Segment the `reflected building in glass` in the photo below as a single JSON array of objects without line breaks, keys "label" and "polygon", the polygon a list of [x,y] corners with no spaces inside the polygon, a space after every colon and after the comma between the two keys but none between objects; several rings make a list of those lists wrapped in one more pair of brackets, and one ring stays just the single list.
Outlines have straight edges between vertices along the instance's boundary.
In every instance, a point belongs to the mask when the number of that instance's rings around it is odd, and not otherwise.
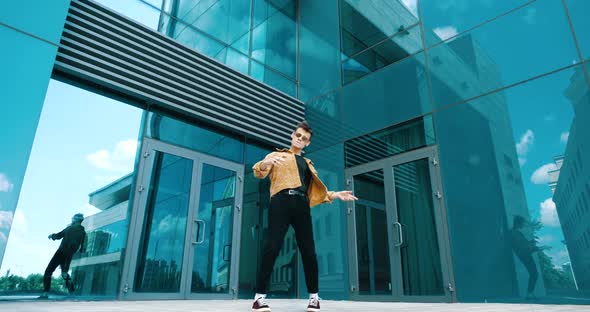
[{"label": "reflected building in glass", "polygon": [[131,184],[132,174],[129,174],[90,194],[88,203],[102,211],[85,218],[83,225],[87,233],[86,242],[86,251],[78,258],[73,260],[71,266],[73,279],[77,286],[79,294],[110,297],[115,297],[118,291],[117,286],[119,284],[121,267],[123,258],[128,226],[127,221],[127,210],[129,203],[129,195]]},{"label": "reflected building in glass", "polygon": [[556,165],[557,175],[555,183],[554,200],[564,234],[565,242],[571,261],[570,265],[578,288],[583,291],[588,291],[590,287],[590,222],[588,214],[590,207],[590,184],[587,178],[588,174],[587,161],[590,157],[590,148],[587,142],[586,135],[590,130],[588,125],[590,114],[590,94],[587,87],[584,72],[580,69],[576,69],[570,80],[570,84],[565,91],[565,94],[570,101],[576,117],[572,122],[571,127],[568,132],[567,143],[563,156],[556,158]]},{"label": "reflected building in glass", "polygon": [[[93,179],[107,176],[108,185],[90,193],[90,204],[102,211],[85,219],[89,251],[73,260],[72,269],[79,297],[111,296],[123,300],[166,299],[232,299],[253,297],[268,226],[269,181],[255,178],[250,167],[276,148],[288,147],[293,126],[305,118],[314,130],[313,142],[305,151],[330,190],[351,189],[360,199],[353,203],[336,202],[315,207],[311,210],[322,298],[369,301],[434,302],[519,302],[588,304],[590,296],[590,212],[589,147],[585,139],[590,116],[588,23],[580,13],[589,8],[583,0],[475,1],[444,3],[426,0],[180,0],[111,2],[67,0],[54,18],[65,25],[48,35],[25,29],[17,36],[0,24],[9,42],[27,49],[26,32],[56,44],[44,56],[53,66],[36,75],[42,88],[50,78],[93,94],[98,108],[107,96],[119,107],[132,107],[141,113],[137,146],[121,144],[112,152],[103,149],[106,139],[128,142],[117,136],[131,119],[111,108],[75,115],[81,120],[103,119],[110,128],[97,135],[87,135],[97,146],[83,147],[86,157],[71,150],[69,162],[83,161],[103,170],[121,171],[117,162],[126,154],[134,170],[121,178],[92,170]],[[0,146],[0,249],[8,240],[2,270],[14,268],[16,251],[10,244],[9,229],[20,242],[24,228],[16,216],[28,216],[35,196],[25,186],[55,175],[48,164],[34,176],[23,178],[27,165],[8,158]],[[308,296],[294,232],[289,230],[271,276],[269,296],[287,298]],[[45,105],[42,96],[25,100],[32,106],[28,123],[39,126],[41,133],[22,133],[18,153],[30,155],[32,168],[43,146],[68,147],[43,138],[45,119],[61,124],[58,115],[40,111],[58,91],[49,88]],[[91,171],[61,164],[63,173]],[[42,57],[31,55],[17,59],[24,64]],[[90,178],[79,174],[68,179],[80,183]],[[0,130],[6,117],[8,112],[0,108]],[[32,244],[41,235],[28,228]],[[77,111],[75,104],[62,111]]]}]

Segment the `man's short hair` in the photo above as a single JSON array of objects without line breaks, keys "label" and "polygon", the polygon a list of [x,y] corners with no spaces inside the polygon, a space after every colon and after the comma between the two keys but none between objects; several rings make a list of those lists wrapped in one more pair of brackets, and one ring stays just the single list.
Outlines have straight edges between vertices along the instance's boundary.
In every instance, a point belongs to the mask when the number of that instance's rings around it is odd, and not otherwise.
[{"label": "man's short hair", "polygon": [[310,139],[313,134],[313,130],[312,129],[307,121],[304,120],[298,124],[295,129],[295,131],[300,128],[304,130],[310,134]]},{"label": "man's short hair", "polygon": [[82,213],[79,213],[75,214],[72,218],[72,222],[77,222],[81,223],[84,219],[84,217]]}]

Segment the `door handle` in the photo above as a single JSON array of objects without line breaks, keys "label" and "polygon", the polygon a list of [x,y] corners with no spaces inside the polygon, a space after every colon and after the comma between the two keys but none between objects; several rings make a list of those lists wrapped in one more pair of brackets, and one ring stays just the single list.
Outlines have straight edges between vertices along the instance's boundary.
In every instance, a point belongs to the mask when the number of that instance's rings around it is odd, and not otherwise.
[{"label": "door handle", "polygon": [[399,243],[394,245],[394,247],[398,247],[402,246],[404,242],[403,237],[402,224],[398,222],[394,222],[393,225],[398,229],[399,239]]},{"label": "door handle", "polygon": [[[226,244],[223,248],[223,252],[222,257],[223,261],[229,262],[230,261],[229,257],[231,254],[231,244]],[[227,259],[226,257],[226,250],[229,250],[228,255]]]},{"label": "door handle", "polygon": [[[205,230],[206,224],[204,220],[196,219],[194,221],[197,225],[197,232],[196,241],[192,242],[193,245],[197,245],[203,243],[205,238]],[[200,241],[199,239],[199,232],[201,232],[201,223],[202,225],[202,233]]]}]

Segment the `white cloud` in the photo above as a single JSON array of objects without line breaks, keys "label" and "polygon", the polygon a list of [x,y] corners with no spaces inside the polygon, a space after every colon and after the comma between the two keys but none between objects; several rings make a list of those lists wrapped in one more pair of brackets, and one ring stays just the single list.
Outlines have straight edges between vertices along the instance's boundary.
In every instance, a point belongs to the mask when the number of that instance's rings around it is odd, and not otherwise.
[{"label": "white cloud", "polygon": [[517,153],[522,156],[526,155],[528,152],[529,147],[534,143],[534,132],[530,129],[528,129],[521,137],[520,141],[516,145]]},{"label": "white cloud", "polygon": [[12,225],[12,231],[25,232],[26,232],[28,228],[26,219],[24,213],[20,210],[17,209],[14,215],[14,217]]},{"label": "white cloud", "polygon": [[563,132],[562,134],[561,132],[560,141],[563,143],[567,143],[569,138],[569,132]]},{"label": "white cloud", "polygon": [[551,197],[540,203],[540,209],[541,221],[544,225],[549,226],[559,226],[560,224],[558,216],[556,210],[556,206]]},{"label": "white cloud", "polygon": [[526,21],[525,22],[531,25],[536,23],[536,8],[529,8],[526,12],[525,16],[522,18]]},{"label": "white cloud", "polygon": [[12,191],[13,187],[14,187],[13,183],[10,182],[8,178],[4,173],[0,173],[0,192],[8,192]]},{"label": "white cloud", "polygon": [[10,232],[18,232],[22,233],[27,231],[28,227],[24,214],[20,210],[16,210],[15,214],[11,211],[0,211],[0,233],[3,237],[0,238],[0,240],[6,242],[7,238],[6,234]]},{"label": "white cloud", "polygon": [[13,213],[10,211],[0,211],[0,230],[9,230],[12,223],[13,217]]},{"label": "white cloud", "polygon": [[556,164],[554,163],[550,163],[542,166],[536,170],[534,172],[531,177],[531,181],[535,184],[545,184],[549,182],[549,171],[556,170],[557,168]]},{"label": "white cloud", "polygon": [[177,221],[175,217],[169,214],[159,222],[158,226],[158,230],[160,234],[170,233],[175,226],[174,225]]},{"label": "white cloud", "polygon": [[402,0],[403,3],[409,10],[411,12],[416,16],[418,16],[417,1],[418,0]]},{"label": "white cloud", "polygon": [[458,33],[456,27],[452,26],[444,26],[442,27],[438,27],[433,29],[434,32],[443,40],[456,36]]},{"label": "white cloud", "polygon": [[90,154],[86,157],[89,162],[96,167],[110,171],[123,172],[128,172],[132,171],[137,147],[137,141],[129,139],[117,143],[113,151],[102,149]]}]

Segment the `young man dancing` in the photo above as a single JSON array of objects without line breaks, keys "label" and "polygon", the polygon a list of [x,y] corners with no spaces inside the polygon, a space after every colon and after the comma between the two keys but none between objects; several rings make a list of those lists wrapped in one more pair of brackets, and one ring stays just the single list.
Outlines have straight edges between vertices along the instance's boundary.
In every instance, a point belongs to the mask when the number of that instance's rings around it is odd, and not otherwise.
[{"label": "young man dancing", "polygon": [[343,191],[335,192],[329,191],[319,178],[311,161],[301,155],[302,150],[310,144],[312,130],[307,122],[303,121],[296,127],[291,136],[291,147],[287,149],[278,149],[267,156],[253,166],[254,175],[258,178],[270,177],[271,183],[270,187],[269,234],[263,251],[261,269],[257,278],[256,296],[251,310],[258,312],[267,312],[272,311],[265,299],[269,281],[275,261],[282,246],[284,237],[290,224],[294,228],[297,244],[302,256],[307,288],[310,295],[309,303],[307,308],[307,312],[320,312],[320,306],[318,292],[318,267],[310,211],[311,207],[326,202],[331,202],[335,199],[350,201],[358,199],[349,191]]}]

